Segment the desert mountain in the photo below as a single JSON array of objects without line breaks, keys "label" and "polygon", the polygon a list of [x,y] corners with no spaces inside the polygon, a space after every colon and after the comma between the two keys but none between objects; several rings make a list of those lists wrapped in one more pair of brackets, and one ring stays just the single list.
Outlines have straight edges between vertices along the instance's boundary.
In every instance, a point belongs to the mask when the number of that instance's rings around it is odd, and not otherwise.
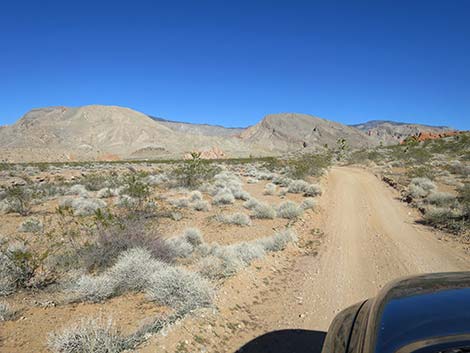
[{"label": "desert mountain", "polygon": [[454,130],[452,128],[445,126],[434,126],[418,124],[397,122],[382,120],[367,121],[369,122],[354,125],[350,125],[362,131],[375,140],[385,145],[401,143],[406,137],[417,135],[421,133],[428,133],[437,134]]},{"label": "desert mountain", "polygon": [[315,151],[325,146],[334,147],[339,138],[344,138],[351,148],[374,146],[381,142],[385,144],[397,143],[409,136],[424,132],[439,132],[446,127],[431,127],[413,124],[402,124],[383,121],[376,121],[350,126],[305,114],[287,113],[267,115],[257,124],[247,128],[227,128],[220,126],[179,122],[159,118],[155,118],[128,108],[113,106],[90,105],[81,107],[53,107],[34,109],[27,113],[13,125],[0,127],[0,160],[18,162],[134,159],[181,158],[193,151],[199,151],[209,158],[273,155],[301,151]]},{"label": "desert mountain", "polygon": [[349,145],[354,148],[361,147],[373,146],[378,143],[358,129],[335,122],[309,115],[292,113],[283,113],[281,114],[274,114],[266,116],[260,123],[246,129],[241,135],[242,139],[253,144],[258,143],[274,151],[283,151],[300,149],[305,148],[317,148],[327,145],[332,148],[336,145],[338,138],[342,138],[346,139]]},{"label": "desert mountain", "polygon": [[146,115],[131,109],[113,106],[91,105],[77,108],[57,107],[34,109],[29,112],[13,125],[5,127],[0,130],[0,146],[3,159],[18,161],[25,160],[47,161],[52,160],[81,160],[143,158],[157,158],[162,156],[174,158],[182,157],[186,153],[193,150],[203,150],[217,147],[228,153],[235,155],[245,155],[249,154],[248,146],[243,146],[237,138],[228,139],[223,137],[198,135],[191,135],[176,131],[152,119]]}]

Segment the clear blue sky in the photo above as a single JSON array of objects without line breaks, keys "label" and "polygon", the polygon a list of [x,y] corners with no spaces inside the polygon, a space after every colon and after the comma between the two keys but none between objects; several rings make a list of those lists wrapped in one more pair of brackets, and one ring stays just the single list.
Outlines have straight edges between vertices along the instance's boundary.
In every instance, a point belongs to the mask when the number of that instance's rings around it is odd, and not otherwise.
[{"label": "clear blue sky", "polygon": [[354,123],[375,119],[386,119],[450,125],[462,129],[470,129],[470,0],[398,0],[294,1],[258,0],[236,1],[175,0],[161,1],[46,1],[5,0],[0,2],[0,124],[11,124],[31,108],[55,105],[76,106],[90,104],[104,104],[125,106],[168,119],[222,124],[228,126],[244,126],[255,123],[266,114],[278,112],[303,112],[346,123]]}]

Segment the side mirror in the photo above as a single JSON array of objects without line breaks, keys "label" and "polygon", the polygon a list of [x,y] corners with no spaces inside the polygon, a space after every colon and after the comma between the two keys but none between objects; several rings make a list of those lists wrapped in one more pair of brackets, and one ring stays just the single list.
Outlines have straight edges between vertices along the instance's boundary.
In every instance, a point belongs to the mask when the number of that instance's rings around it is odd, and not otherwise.
[{"label": "side mirror", "polygon": [[455,273],[440,273],[409,277],[392,282],[381,290],[377,296],[352,306],[344,310],[337,315],[331,324],[323,346],[322,353],[407,353],[470,352],[470,272],[457,272]]}]

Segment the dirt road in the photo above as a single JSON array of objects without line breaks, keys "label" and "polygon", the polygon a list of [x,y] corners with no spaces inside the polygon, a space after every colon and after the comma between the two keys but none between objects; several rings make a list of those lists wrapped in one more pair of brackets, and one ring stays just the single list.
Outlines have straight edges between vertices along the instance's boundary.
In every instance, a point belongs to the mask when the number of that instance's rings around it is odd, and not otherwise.
[{"label": "dirt road", "polygon": [[396,199],[397,195],[374,175],[362,169],[340,167],[330,170],[327,191],[320,203],[324,214],[322,227],[326,235],[324,248],[316,263],[308,260],[300,264],[307,272],[311,272],[306,266],[317,268],[311,276],[311,281],[304,281],[302,292],[305,297],[304,301],[312,306],[311,313],[304,325],[311,329],[327,330],[329,323],[338,311],[367,297],[374,296],[381,287],[389,281],[401,276],[429,272],[470,270],[470,259],[461,251],[442,241],[426,227],[417,224],[408,207]]},{"label": "dirt road", "polygon": [[[362,300],[375,295],[388,282],[402,276],[431,272],[470,270],[470,257],[463,252],[458,245],[439,240],[438,235],[425,226],[416,224],[417,214],[411,209],[397,199],[397,193],[368,171],[359,168],[335,167],[328,173],[326,190],[320,201],[320,214],[314,219],[306,219],[304,231],[308,231],[308,225],[320,228],[324,233],[324,242],[317,256],[302,256],[285,275],[284,282],[286,289],[265,300],[263,304],[253,307],[253,312],[262,322],[264,332],[286,329],[303,329],[319,333],[327,331],[329,325],[336,314],[343,309]],[[295,342],[298,338],[289,336],[285,339]]]}]

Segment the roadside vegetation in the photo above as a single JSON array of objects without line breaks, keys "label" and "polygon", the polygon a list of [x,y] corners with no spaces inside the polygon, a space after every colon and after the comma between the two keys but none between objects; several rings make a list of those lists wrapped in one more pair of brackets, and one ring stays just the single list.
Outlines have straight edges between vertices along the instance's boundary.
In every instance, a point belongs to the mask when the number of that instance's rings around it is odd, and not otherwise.
[{"label": "roadside vegetation", "polygon": [[[21,295],[49,297],[52,310],[82,303],[104,305],[114,298],[126,295],[142,295],[145,301],[163,310],[160,314],[131,333],[122,333],[111,319],[98,316],[81,317],[48,333],[47,345],[52,352],[119,352],[135,349],[151,335],[200,310],[217,308],[216,297],[227,294],[221,290],[228,279],[288,248],[296,251],[299,239],[293,228],[297,220],[315,210],[316,198],[323,192],[316,181],[331,163],[331,155],[307,155],[294,159],[279,159],[271,158],[222,161],[203,161],[198,154],[193,154],[189,160],[167,163],[94,163],[72,164],[0,165],[0,218],[5,221],[0,226],[0,298],[0,322],[17,320],[18,299]],[[259,191],[256,199],[249,191],[251,187]],[[21,310],[29,310],[27,305],[21,304]]]},{"label": "roadside vegetation", "polygon": [[463,133],[455,136],[430,140],[419,142],[413,139],[406,140],[403,144],[366,150],[354,151],[349,155],[348,162],[358,164],[366,164],[375,169],[386,182],[401,192],[402,199],[418,209],[423,214],[422,222],[431,226],[449,231],[459,236],[465,242],[469,241],[470,221],[469,205],[470,157],[470,133]]}]

